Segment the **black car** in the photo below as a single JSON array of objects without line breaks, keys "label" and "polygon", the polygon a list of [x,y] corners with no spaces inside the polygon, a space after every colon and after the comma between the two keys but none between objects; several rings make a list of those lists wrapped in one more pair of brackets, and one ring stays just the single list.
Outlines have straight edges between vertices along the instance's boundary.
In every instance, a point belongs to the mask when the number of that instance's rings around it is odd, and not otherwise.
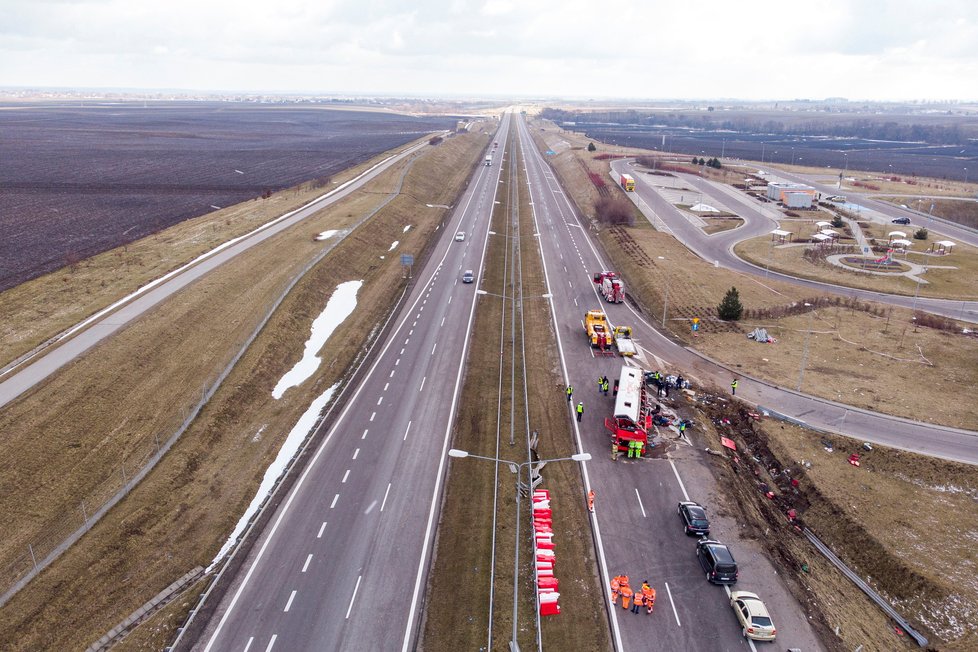
[{"label": "black car", "polygon": [[739,572],[735,559],[727,546],[719,541],[703,539],[698,541],[696,553],[701,565],[706,573],[706,577],[709,582],[715,584],[733,584],[737,581]]},{"label": "black car", "polygon": [[684,523],[685,532],[687,535],[708,536],[710,531],[710,526],[707,518],[705,509],[697,503],[689,501],[678,502],[677,512]]},{"label": "black car", "polygon": [[911,221],[909,217],[899,217],[890,221],[894,224],[905,225],[909,225]]}]

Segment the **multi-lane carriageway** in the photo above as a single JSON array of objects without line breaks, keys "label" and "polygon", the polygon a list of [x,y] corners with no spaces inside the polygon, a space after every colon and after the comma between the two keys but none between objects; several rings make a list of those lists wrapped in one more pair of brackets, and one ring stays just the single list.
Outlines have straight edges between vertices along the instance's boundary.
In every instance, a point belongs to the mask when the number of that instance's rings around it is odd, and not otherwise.
[{"label": "multi-lane carriageway", "polygon": [[[409,650],[415,647],[425,576],[431,549],[451,427],[455,415],[478,286],[460,283],[462,269],[481,270],[501,166],[479,166],[456,211],[446,220],[443,235],[428,263],[415,275],[422,279],[409,295],[390,337],[285,500],[273,515],[193,650]],[[497,141],[505,144],[510,120],[502,119]],[[459,230],[469,234],[464,242],[454,242],[452,235]]]},{"label": "multi-lane carriageway", "polygon": [[[408,650],[416,647],[422,600],[452,422],[455,415],[492,210],[503,166],[478,167],[443,235],[380,353],[242,566],[193,649],[202,650]],[[603,454],[608,448],[601,421],[612,405],[591,387],[598,374],[614,377],[621,359],[594,359],[579,332],[581,311],[599,301],[589,274],[603,265],[519,118],[515,117],[560,345],[563,369],[588,409],[577,433],[580,449],[596,455],[583,471],[597,495],[595,521],[603,583],[611,573],[626,572],[635,580],[649,579],[660,593],[655,615],[648,617],[611,609],[609,621],[617,649],[708,650],[746,649],[722,588],[707,584],[695,559],[693,540],[683,536],[674,510],[679,499],[689,497],[709,505],[715,490],[709,470],[691,449],[677,449],[668,460],[649,460],[640,464],[614,463]],[[808,650],[820,648],[802,613],[759,550],[736,539],[736,525],[713,514],[716,534],[730,542],[741,566],[742,587],[758,591],[771,605],[782,642]],[[462,269],[480,270],[475,286],[459,283]],[[502,145],[514,118],[507,114],[495,139]],[[625,323],[624,306],[608,306],[612,321]],[[469,235],[464,242],[454,242],[451,234],[461,230]]]}]

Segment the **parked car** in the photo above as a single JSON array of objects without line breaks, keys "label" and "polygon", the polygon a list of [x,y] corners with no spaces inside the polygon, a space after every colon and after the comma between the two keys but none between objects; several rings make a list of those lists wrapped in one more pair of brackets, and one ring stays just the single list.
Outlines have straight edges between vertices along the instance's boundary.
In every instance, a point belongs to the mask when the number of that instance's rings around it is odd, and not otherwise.
[{"label": "parked car", "polygon": [[677,511],[684,523],[685,532],[687,535],[708,536],[710,531],[710,526],[707,518],[705,509],[697,503],[689,501],[680,501],[678,505]]},{"label": "parked car", "polygon": [[742,634],[749,639],[765,641],[773,641],[776,637],[776,629],[765,605],[756,594],[745,591],[733,591],[730,596],[730,604],[742,627]]},{"label": "parked car", "polygon": [[463,283],[474,283],[474,272],[471,270],[466,270],[463,272],[462,279]]},{"label": "parked car", "polygon": [[460,231],[456,233],[455,240],[456,241],[460,242],[465,240],[465,232]]},{"label": "parked car", "polygon": [[894,224],[905,225],[909,225],[911,221],[909,217],[899,217],[890,221]]},{"label": "parked car", "polygon": [[696,553],[702,567],[706,573],[707,580],[714,584],[726,584],[730,585],[736,583],[738,576],[738,570],[736,562],[728,547],[724,544],[715,540],[703,539],[697,542]]}]

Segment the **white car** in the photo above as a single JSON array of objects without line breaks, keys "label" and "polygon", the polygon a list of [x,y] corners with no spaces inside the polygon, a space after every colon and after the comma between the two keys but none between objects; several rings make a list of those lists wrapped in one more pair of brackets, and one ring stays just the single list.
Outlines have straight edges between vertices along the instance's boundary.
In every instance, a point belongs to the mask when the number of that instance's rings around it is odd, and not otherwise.
[{"label": "white car", "polygon": [[745,591],[735,591],[730,594],[730,603],[742,627],[742,634],[748,639],[764,641],[773,641],[776,637],[776,629],[765,605],[756,594]]},{"label": "white car", "polygon": [[460,231],[456,233],[455,240],[456,241],[460,242],[465,240],[465,232]]}]

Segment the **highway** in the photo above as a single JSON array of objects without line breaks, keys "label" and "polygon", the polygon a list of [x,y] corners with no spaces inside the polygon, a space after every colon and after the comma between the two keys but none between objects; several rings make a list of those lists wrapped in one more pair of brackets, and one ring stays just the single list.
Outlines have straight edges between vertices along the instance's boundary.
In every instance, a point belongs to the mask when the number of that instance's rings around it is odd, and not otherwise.
[{"label": "highway", "polygon": [[[446,461],[449,439],[456,410],[493,205],[500,182],[500,166],[479,166],[429,261],[416,273],[421,280],[412,291],[387,342],[256,544],[217,608],[195,650],[411,650],[415,646]],[[503,118],[496,140],[501,144],[497,160],[502,156],[510,120]],[[460,283],[463,269],[478,270],[476,284]],[[464,242],[453,241],[456,230],[468,233]]]},{"label": "highway", "polygon": [[684,535],[676,510],[679,500],[692,499],[707,505],[713,524],[712,536],[728,543],[739,563],[741,577],[735,589],[753,590],[764,598],[778,628],[778,650],[796,646],[807,651],[823,649],[805,615],[757,544],[740,538],[735,520],[721,517],[713,506],[721,490],[710,471],[708,457],[693,447],[669,444],[667,453],[657,452],[652,459],[613,462],[610,458],[610,441],[602,420],[612,415],[613,399],[597,392],[596,377],[617,378],[624,363],[621,357],[595,357],[583,334],[582,319],[585,309],[604,308],[612,322],[632,324],[642,346],[683,372],[704,381],[723,374],[704,361],[695,360],[644,323],[638,322],[626,304],[607,304],[598,296],[591,274],[608,267],[591,244],[586,227],[576,214],[540,153],[535,149],[522,119],[519,124],[535,218],[537,224],[567,382],[574,387],[574,403],[584,401],[586,415],[576,428],[581,449],[595,456],[586,466],[587,478],[596,495],[594,520],[606,563],[601,569],[606,588],[611,574],[628,573],[634,586],[647,578],[658,593],[654,615],[635,615],[618,607],[611,611],[613,632],[624,650],[742,650],[748,648],[728,602],[726,589],[708,583],[695,556],[695,538]]},{"label": "highway", "polygon": [[[183,266],[150,283],[68,330],[0,371],[0,408],[19,397],[58,370],[180,290],[236,256],[280,232],[293,226],[327,206],[347,196],[399,161],[412,155],[428,144],[423,143],[409,147],[398,154],[385,159],[352,180],[304,206],[212,250]],[[329,246],[334,246],[339,240],[335,239]]]},{"label": "highway", "polygon": [[713,199],[744,219],[745,223],[737,228],[710,235],[689,221],[679,210],[652,187],[647,174],[637,171],[626,161],[614,161],[612,165],[613,173],[630,172],[636,180],[636,191],[628,194],[653,225],[672,234],[701,258],[737,272],[780,280],[818,291],[841,295],[903,307],[909,309],[915,306],[919,310],[978,324],[978,302],[898,295],[838,286],[827,283],[795,277],[758,266],[741,259],[734,254],[733,248],[738,242],[767,234],[777,227],[777,222],[760,211],[770,206],[758,203],[739,191],[724,187],[693,175],[677,175],[703,195],[704,199]]}]

